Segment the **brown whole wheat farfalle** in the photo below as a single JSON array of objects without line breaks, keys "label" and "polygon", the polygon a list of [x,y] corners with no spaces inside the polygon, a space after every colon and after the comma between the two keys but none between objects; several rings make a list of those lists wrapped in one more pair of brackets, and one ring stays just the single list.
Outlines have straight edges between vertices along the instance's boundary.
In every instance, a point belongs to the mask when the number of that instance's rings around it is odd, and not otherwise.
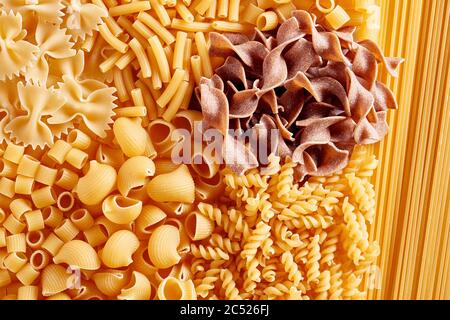
[{"label": "brown whole wheat farfalle", "polygon": [[[279,129],[277,144],[272,152],[276,152],[283,158],[289,157],[297,164],[296,173],[301,181],[306,175],[326,176],[342,169],[347,165],[351,152],[356,144],[372,144],[382,140],[388,130],[386,119],[387,109],[397,109],[397,104],[391,91],[382,83],[377,80],[378,64],[382,63],[391,75],[397,76],[396,70],[402,59],[384,57],[377,45],[369,40],[358,42],[353,41],[354,28],[343,28],[337,31],[328,31],[316,22],[315,17],[304,11],[294,11],[293,17],[281,24],[275,33],[266,34],[256,30],[252,37],[214,33],[210,34],[210,55],[226,57],[224,64],[216,69],[212,79],[203,79],[196,92],[204,117],[204,127],[218,129],[225,137],[224,160],[236,173],[240,174],[262,162],[250,146],[241,144],[228,134],[228,129]],[[238,161],[228,156],[233,148],[238,150]]]}]

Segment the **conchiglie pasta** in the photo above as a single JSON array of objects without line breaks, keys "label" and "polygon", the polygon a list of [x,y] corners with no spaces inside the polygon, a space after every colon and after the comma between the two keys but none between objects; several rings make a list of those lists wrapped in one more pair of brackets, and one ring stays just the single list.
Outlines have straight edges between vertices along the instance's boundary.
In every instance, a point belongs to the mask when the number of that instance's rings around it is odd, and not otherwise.
[{"label": "conchiglie pasta", "polygon": [[146,149],[146,144],[147,134],[145,130],[141,125],[139,118],[129,118],[121,117],[114,122],[113,128],[115,137],[118,144],[125,155],[129,157],[140,156],[144,154]]},{"label": "conchiglie pasta", "polygon": [[129,282],[129,278],[128,271],[124,270],[116,270],[110,269],[112,270],[105,270],[94,274],[92,278],[95,283],[97,287],[101,292],[107,296],[112,297],[116,297],[120,292],[127,284]]},{"label": "conchiglie pasta", "polygon": [[86,242],[79,240],[73,240],[64,244],[61,248],[57,254],[52,260],[57,264],[64,263],[73,266],[86,270],[96,270],[100,268],[100,260],[96,251]]},{"label": "conchiglie pasta", "polygon": [[139,240],[133,232],[126,230],[120,230],[111,235],[111,236],[106,243],[101,253],[101,257],[102,261],[107,267],[112,268],[118,268],[125,267],[129,265],[133,262],[132,256],[136,251],[140,244]]},{"label": "conchiglie pasta", "polygon": [[151,205],[145,205],[142,209],[142,211],[136,221],[136,229],[138,233],[149,235],[151,232],[157,225],[165,220],[167,216],[166,213],[159,208],[155,206]]},{"label": "conchiglie pasta", "polygon": [[95,205],[101,203],[104,198],[113,190],[116,184],[116,179],[117,175],[116,171],[112,166],[98,163],[97,161],[92,160],[89,164],[89,168],[85,176],[80,178],[75,188],[75,192],[82,203],[89,205]]},{"label": "conchiglie pasta", "polygon": [[159,284],[158,288],[157,295],[160,300],[191,300],[196,299],[195,289],[193,284],[191,280],[186,281],[182,281],[174,277],[167,277]]},{"label": "conchiglie pasta", "polygon": [[103,202],[102,207],[103,214],[111,221],[117,224],[128,224],[133,221],[138,217],[141,212],[142,208],[142,203],[141,201],[119,195],[109,195]]},{"label": "conchiglie pasta", "polygon": [[147,193],[154,201],[163,202],[176,202],[193,203],[195,199],[195,185],[188,168],[186,165],[182,165],[172,172],[157,176],[147,184]]},{"label": "conchiglie pasta", "polygon": [[201,214],[197,212],[193,212],[187,216],[185,220],[185,228],[186,232],[190,238],[194,241],[202,240],[208,238],[212,233],[214,229],[214,222],[208,218]]},{"label": "conchiglie pasta", "polygon": [[56,294],[60,293],[66,290],[70,287],[71,283],[71,276],[70,272],[67,272],[66,268],[60,265],[50,264],[42,272],[41,278],[42,294],[44,296],[52,296]]},{"label": "conchiglie pasta", "polygon": [[175,163],[170,159],[158,159],[154,161],[155,165],[155,176],[171,172],[178,168],[181,165]]},{"label": "conchiglie pasta", "polygon": [[179,231],[176,227],[169,225],[164,225],[155,229],[151,235],[149,239],[148,246],[148,252],[150,260],[157,268],[161,268],[163,269],[168,268],[178,263],[182,259],[178,252],[178,246],[180,242],[180,235]]},{"label": "conchiglie pasta", "polygon": [[148,280],[146,276],[136,271],[133,271],[130,281],[126,287],[122,289],[120,295],[116,296],[120,300],[149,300],[151,295],[151,284],[149,280]]},{"label": "conchiglie pasta", "polygon": [[144,156],[137,156],[129,159],[124,162],[118,171],[117,184],[118,189],[121,194],[126,197],[130,191],[132,189],[143,186],[148,182],[149,177],[153,176],[155,172],[155,165],[153,161],[149,158]]}]

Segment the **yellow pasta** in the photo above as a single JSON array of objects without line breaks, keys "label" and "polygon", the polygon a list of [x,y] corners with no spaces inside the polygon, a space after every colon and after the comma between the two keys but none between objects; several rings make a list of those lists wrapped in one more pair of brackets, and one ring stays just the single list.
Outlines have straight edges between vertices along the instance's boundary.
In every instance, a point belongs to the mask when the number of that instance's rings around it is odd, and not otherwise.
[{"label": "yellow pasta", "polygon": [[150,299],[151,293],[151,285],[149,280],[142,274],[136,271],[133,271],[130,281],[127,286],[122,289],[120,293],[117,297],[120,300],[146,300]]},{"label": "yellow pasta", "polygon": [[145,117],[147,114],[147,108],[144,106],[136,106],[132,107],[125,107],[116,109],[115,112],[118,117],[130,117],[128,118],[135,117]]},{"label": "yellow pasta", "polygon": [[170,101],[170,100],[176,93],[179,88],[180,84],[183,80],[185,76],[185,71],[182,69],[176,69],[173,76],[164,91],[158,99],[157,99],[156,103],[157,103],[159,107],[164,108]]},{"label": "yellow pasta", "polygon": [[42,246],[42,248],[49,252],[52,256],[55,256],[59,251],[64,244],[64,242],[60,239],[53,233],[50,233],[43,243]]},{"label": "yellow pasta", "polygon": [[176,30],[179,30],[187,32],[207,32],[211,30],[212,30],[211,25],[210,23],[206,22],[200,22],[196,21],[192,22],[187,22],[181,19],[174,18],[171,23],[171,27]]},{"label": "yellow pasta", "polygon": [[73,190],[77,184],[79,179],[78,175],[74,172],[68,169],[64,168],[63,168],[58,171],[56,176],[55,179],[55,185],[62,188],[66,190]]},{"label": "yellow pasta", "polygon": [[55,228],[60,225],[62,220],[63,220],[63,213],[57,208],[53,206],[49,206],[47,207],[46,207],[41,210],[43,215],[45,225],[52,228]]},{"label": "yellow pasta", "polygon": [[26,237],[24,233],[19,233],[17,234],[13,234],[9,236],[6,237],[6,245],[7,251],[8,253],[17,252],[22,252],[22,253],[26,252]]},{"label": "yellow pasta", "polygon": [[138,200],[132,198],[128,198],[120,195],[111,195],[104,200],[102,204],[102,211],[106,218],[113,222],[117,224],[129,224],[137,218],[141,212],[142,208],[142,202]]},{"label": "yellow pasta", "polygon": [[35,207],[39,209],[50,206],[56,203],[57,197],[57,196],[54,190],[49,186],[47,186],[42,188],[34,190],[31,194],[31,198]]},{"label": "yellow pasta", "polygon": [[55,183],[58,171],[57,169],[51,168],[41,164],[38,168],[38,169],[34,178],[35,181],[44,185],[51,186]]},{"label": "yellow pasta", "polygon": [[23,176],[17,176],[16,179],[14,186],[14,192],[17,194],[27,195],[31,195],[32,192],[34,187],[34,179],[29,177]]},{"label": "yellow pasta", "polygon": [[177,1],[176,7],[176,11],[185,22],[190,23],[194,22],[194,16],[186,6],[185,4],[180,1]]},{"label": "yellow pasta", "polygon": [[48,157],[55,161],[55,162],[59,164],[63,164],[65,162],[66,158],[67,155],[72,148],[72,146],[68,143],[62,140],[57,140],[51,149],[47,152]]},{"label": "yellow pasta", "polygon": [[73,129],[68,135],[67,138],[67,142],[74,148],[76,148],[80,150],[85,150],[89,148],[92,142],[90,137],[82,131],[77,129]]},{"label": "yellow pasta", "polygon": [[80,169],[84,167],[88,160],[88,154],[87,154],[81,150],[76,148],[72,148],[68,153],[66,156],[66,160],[69,164],[78,169]]},{"label": "yellow pasta", "polygon": [[32,267],[36,270],[40,270],[44,268],[49,264],[50,260],[49,256],[46,251],[42,250],[35,250],[30,257],[30,263]]},{"label": "yellow pasta", "polygon": [[72,223],[70,219],[64,219],[60,225],[56,228],[55,227],[54,232],[58,237],[60,239],[64,242],[68,242],[72,240],[78,235],[79,231],[76,226]]},{"label": "yellow pasta", "polygon": [[144,12],[140,12],[137,18],[139,20],[147,26],[153,31],[160,37],[162,41],[169,45],[175,41],[175,37],[162,25],[155,19],[150,15]]},{"label": "yellow pasta", "polygon": [[323,13],[329,13],[334,9],[335,5],[335,1],[333,0],[316,0],[315,5],[318,10]]},{"label": "yellow pasta", "polygon": [[12,180],[5,177],[1,177],[3,178],[0,178],[0,194],[5,196],[9,198],[13,198],[15,194],[15,182]]},{"label": "yellow pasta", "polygon": [[20,220],[22,218],[23,214],[27,212],[32,210],[32,206],[31,202],[25,199],[15,199],[10,203],[9,207],[11,211],[15,218]]},{"label": "yellow pasta", "polygon": [[86,240],[92,247],[96,247],[103,244],[107,241],[108,237],[107,236],[100,225],[97,224],[92,226],[92,227],[88,229],[83,231],[83,234]]},{"label": "yellow pasta", "polygon": [[195,82],[197,86],[200,84],[200,80],[202,76],[202,62],[200,56],[196,55],[195,55],[190,58],[192,71],[195,81]]},{"label": "yellow pasta", "polygon": [[112,268],[118,268],[125,267],[129,265],[133,262],[132,256],[138,248],[140,243],[138,239],[135,234],[130,231],[126,230],[120,230],[111,235],[107,241],[102,251],[101,256],[102,261],[107,267]]},{"label": "yellow pasta", "polygon": [[264,13],[264,9],[261,8],[252,3],[249,3],[243,12],[242,19],[242,21],[255,25],[257,24],[257,20],[258,16]]},{"label": "yellow pasta", "polygon": [[118,143],[124,154],[129,157],[140,156],[144,154],[146,145],[146,140],[147,134],[141,124],[140,120],[135,118],[129,118],[121,117],[115,121],[113,128],[116,139]]},{"label": "yellow pasta", "polygon": [[157,295],[160,300],[185,300],[190,299],[186,296],[188,295],[185,286],[182,281],[173,277],[167,277],[160,283],[158,288]]},{"label": "yellow pasta", "polygon": [[209,237],[212,233],[214,229],[214,224],[211,220],[204,216],[196,212],[192,212],[186,217],[185,222],[185,228],[187,233],[191,240],[196,241],[205,239]]},{"label": "yellow pasta", "polygon": [[115,297],[120,294],[121,290],[127,286],[129,276],[127,271],[115,270],[106,270],[104,271],[98,272],[93,275],[93,279],[95,283],[97,288],[104,294],[110,297]]},{"label": "yellow pasta", "polygon": [[157,64],[159,72],[159,76],[160,76],[162,82],[166,83],[170,81],[170,69],[168,60],[164,52],[164,50],[157,36],[153,36],[148,39],[152,52]]},{"label": "yellow pasta", "polygon": [[9,215],[5,220],[3,223],[3,226],[9,233],[14,234],[18,234],[22,232],[25,228],[26,226],[27,225],[18,219],[13,215]]},{"label": "yellow pasta", "polygon": [[341,6],[337,5],[333,10],[325,16],[326,23],[328,27],[335,30],[339,29],[344,26],[344,25],[350,21],[350,17],[347,13]]},{"label": "yellow pasta", "polygon": [[94,160],[89,162],[89,168],[85,176],[80,178],[74,190],[81,202],[87,205],[93,205],[101,203],[106,196],[112,191],[115,186],[117,174],[114,168],[105,164],[101,164]]},{"label": "yellow pasta", "polygon": [[2,156],[5,160],[9,161],[15,164],[19,164],[19,163],[23,156],[26,149],[22,146],[16,145],[12,143],[9,143],[6,148]]},{"label": "yellow pasta", "polygon": [[225,18],[228,16],[229,8],[229,0],[218,0],[217,16],[220,18]]},{"label": "yellow pasta", "polygon": [[229,0],[229,7],[228,20],[232,22],[238,22],[239,20],[239,14],[240,4],[240,0]]},{"label": "yellow pasta", "polygon": [[134,38],[129,43],[130,48],[132,49],[135,54],[140,66],[141,73],[144,78],[148,78],[151,76],[151,72],[150,63],[148,59],[145,51],[141,44],[140,45],[139,41]]},{"label": "yellow pasta", "polygon": [[27,226],[28,231],[30,232],[32,231],[36,231],[44,229],[44,221],[43,216],[41,210],[32,210],[34,211],[29,211],[24,214],[24,216]]},{"label": "yellow pasta", "polygon": [[142,156],[136,156],[129,159],[123,163],[118,172],[117,181],[117,186],[119,191],[123,196],[127,196],[132,189],[140,187],[145,185],[149,179],[149,177],[153,176],[155,172],[155,167],[154,162],[150,159],[146,157]]},{"label": "yellow pasta", "polygon": [[51,265],[46,266],[42,273],[41,277],[42,289],[42,296],[53,296],[62,292],[66,290],[71,287],[71,274],[67,272],[63,266],[53,264],[49,264]]},{"label": "yellow pasta", "polygon": [[17,298],[17,300],[38,300],[39,296],[39,287],[37,286],[23,286],[18,289]]},{"label": "yellow pasta", "polygon": [[[136,56],[136,55],[133,50],[128,50],[127,52],[121,55],[119,59],[115,62],[115,66],[120,70],[124,70],[128,66],[135,60]],[[120,77],[116,76],[117,80],[115,78],[114,82],[116,83],[120,83],[120,80],[124,82],[123,75]],[[116,73],[119,72],[117,69]],[[127,100],[122,100],[125,101]]]},{"label": "yellow pasta", "polygon": [[140,1],[138,2],[134,2],[120,5],[116,6],[110,8],[109,11],[110,16],[115,17],[115,16],[128,15],[142,11],[146,11],[151,9],[150,1]]},{"label": "yellow pasta", "polygon": [[257,19],[256,24],[258,28],[259,29],[263,31],[267,31],[275,29],[278,25],[278,17],[276,13],[272,11],[268,11],[259,15]]},{"label": "yellow pasta", "polygon": [[0,172],[0,176],[9,178],[13,178],[16,176],[17,170],[17,165],[10,161],[4,160],[6,159],[1,159],[0,164],[1,171]]},{"label": "yellow pasta", "polygon": [[141,234],[145,234],[149,235],[155,227],[164,222],[167,216],[164,211],[157,207],[152,205],[146,205],[142,207],[142,211],[136,221],[136,227],[137,231]]},{"label": "yellow pasta", "polygon": [[73,207],[75,203],[75,200],[73,194],[70,192],[66,191],[59,194],[57,200],[57,205],[58,209],[62,211],[62,212],[66,212],[70,211]]},{"label": "yellow pasta", "polygon": [[72,222],[79,230],[84,231],[90,229],[94,224],[94,220],[92,216],[87,209],[78,209],[74,211],[70,214],[70,219]]},{"label": "yellow pasta", "polygon": [[99,269],[101,264],[97,252],[87,243],[83,241],[79,240],[73,240],[64,244],[60,249],[58,253],[54,256],[53,261],[58,264],[63,263],[86,270],[95,270]]},{"label": "yellow pasta", "polygon": [[182,165],[172,172],[157,176],[147,184],[147,194],[154,200],[160,202],[169,202],[167,201],[178,202],[193,203],[195,199],[195,185],[189,170],[185,165]]},{"label": "yellow pasta", "polygon": [[27,177],[34,178],[36,174],[40,164],[40,162],[36,159],[28,155],[24,155],[21,159],[18,164],[17,170],[17,174],[20,175]]},{"label": "yellow pasta", "polygon": [[45,238],[44,234],[42,230],[38,230],[40,231],[35,231],[27,232],[26,237],[26,242],[28,247],[32,249],[37,249],[41,247],[45,239]]},{"label": "yellow pasta", "polygon": [[123,54],[124,53],[128,50],[128,44],[122,41],[118,38],[112,34],[108,27],[104,24],[98,27],[100,34],[106,42],[119,52]]},{"label": "yellow pasta", "polygon": [[208,48],[204,34],[201,32],[196,32],[195,35],[195,43],[197,47],[198,53],[201,59],[202,73],[204,76],[209,78],[212,77],[213,73],[211,63],[208,52]]},{"label": "yellow pasta", "polygon": [[3,260],[3,264],[2,265],[9,271],[13,273],[17,273],[27,262],[28,260],[26,255],[22,252],[12,252]]},{"label": "yellow pasta", "polygon": [[180,235],[179,231],[176,227],[168,225],[162,225],[164,226],[157,227],[150,236],[148,244],[148,254],[151,262],[158,268],[164,269],[172,266],[176,264],[180,261],[181,257],[177,251],[178,246],[180,242]]},{"label": "yellow pasta", "polygon": [[170,22],[171,20],[163,4],[159,3],[161,2],[157,0],[150,0],[150,2],[152,6],[152,8],[155,12],[158,18],[162,25],[166,27],[170,25]]}]

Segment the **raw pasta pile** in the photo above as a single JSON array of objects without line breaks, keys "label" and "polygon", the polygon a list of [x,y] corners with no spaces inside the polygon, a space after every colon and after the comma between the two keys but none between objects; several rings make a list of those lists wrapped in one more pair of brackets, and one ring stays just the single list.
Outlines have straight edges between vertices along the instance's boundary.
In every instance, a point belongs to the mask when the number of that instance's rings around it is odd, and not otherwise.
[{"label": "raw pasta pile", "polygon": [[[162,1],[70,0],[22,1],[0,0],[0,299],[277,299],[362,299],[371,282],[372,264],[379,251],[377,243],[369,241],[368,226],[375,214],[374,192],[370,180],[377,161],[363,149],[356,149],[347,167],[331,176],[299,181],[294,177],[295,164],[290,159],[270,154],[268,166],[237,175],[210,154],[193,153],[189,164],[176,164],[170,156],[179,139],[176,129],[183,129],[193,136],[204,115],[194,107],[195,88],[212,76],[225,60],[209,54],[210,31],[252,35],[255,27],[268,32],[275,30],[298,9],[310,11],[329,30],[358,25],[376,15],[376,6],[354,5],[352,1],[342,1],[341,6],[332,1],[288,0],[249,1],[230,0]],[[358,33],[365,34],[378,27],[373,25]]]}]

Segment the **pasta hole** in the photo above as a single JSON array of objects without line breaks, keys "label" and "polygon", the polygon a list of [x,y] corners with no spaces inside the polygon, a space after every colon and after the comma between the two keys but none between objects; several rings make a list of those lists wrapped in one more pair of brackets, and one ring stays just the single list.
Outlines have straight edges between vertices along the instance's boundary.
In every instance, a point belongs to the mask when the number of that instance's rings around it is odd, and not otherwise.
[{"label": "pasta hole", "polygon": [[43,267],[44,261],[44,257],[42,252],[38,251],[34,252],[31,258],[31,262],[32,266],[36,269],[40,269]]},{"label": "pasta hole", "polygon": [[32,231],[28,233],[27,232],[26,240],[29,245],[37,244],[38,243],[43,239],[43,235],[42,232],[38,231]]},{"label": "pasta hole", "polygon": [[190,132],[192,132],[192,125],[190,121],[187,118],[183,117],[175,117],[172,122],[177,128],[184,129]]},{"label": "pasta hole", "polygon": [[173,270],[173,268],[171,267],[169,268],[163,269],[159,269],[158,271],[158,275],[162,278],[164,279],[171,275],[171,274]]},{"label": "pasta hole", "polygon": [[195,238],[195,234],[197,227],[197,218],[196,213],[192,213],[186,217],[185,223],[186,231],[188,235],[191,239],[193,239]]},{"label": "pasta hole", "polygon": [[149,132],[153,142],[157,143],[161,143],[169,137],[171,130],[168,126],[162,123],[154,123],[150,128],[150,132]]},{"label": "pasta hole", "polygon": [[62,192],[58,197],[57,204],[58,202],[58,207],[61,211],[65,212],[71,210],[74,205],[74,199],[73,195],[69,192]]},{"label": "pasta hole", "polygon": [[72,130],[67,137],[67,142],[71,144],[75,142],[77,140],[78,136],[78,132],[76,130]]},{"label": "pasta hole", "polygon": [[120,196],[116,197],[115,201],[119,207],[124,208],[126,208],[134,205],[136,203],[132,199]]},{"label": "pasta hole", "polygon": [[83,219],[87,214],[87,210],[85,209],[79,209],[75,211],[74,211],[71,216],[73,221],[79,221]]},{"label": "pasta hole", "polygon": [[52,207],[50,206],[48,207],[46,207],[41,210],[43,217],[44,221],[48,220],[52,212]]},{"label": "pasta hole", "polygon": [[182,298],[183,294],[183,290],[175,279],[169,279],[168,278],[164,287],[164,295],[166,299],[173,300],[179,300]]}]

